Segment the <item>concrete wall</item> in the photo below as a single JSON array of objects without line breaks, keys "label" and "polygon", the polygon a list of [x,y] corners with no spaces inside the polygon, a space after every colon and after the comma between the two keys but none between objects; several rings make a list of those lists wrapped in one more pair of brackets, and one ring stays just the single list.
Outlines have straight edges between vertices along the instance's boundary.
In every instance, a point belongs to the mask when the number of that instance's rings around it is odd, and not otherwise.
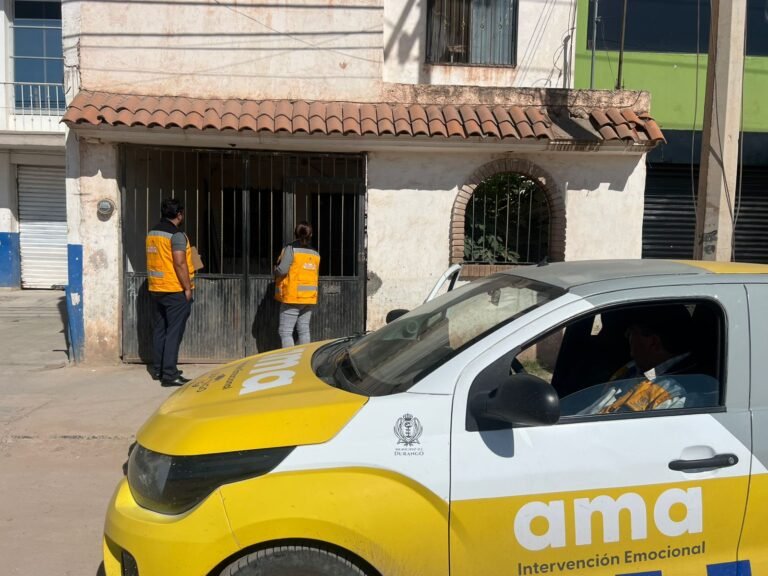
[{"label": "concrete wall", "polygon": [[427,0],[361,0],[346,3],[297,1],[280,6],[253,1],[213,3],[170,0],[166,2],[68,2],[64,4],[65,49],[76,43],[79,60],[79,78],[84,89],[142,94],[229,98],[377,101],[382,98],[384,83],[473,85],[484,86],[568,87],[571,83],[571,38],[576,16],[573,0],[520,0],[518,26],[518,64],[516,68],[425,66],[426,12]]},{"label": "concrete wall", "polygon": [[0,287],[19,288],[21,279],[20,252],[18,217],[18,205],[13,166],[10,161],[10,151],[0,151]]},{"label": "concrete wall", "polygon": [[[691,130],[694,125],[698,131],[702,127],[708,59],[706,43],[701,46],[702,54],[659,53],[647,52],[624,52],[623,85],[628,90],[640,89],[650,91],[653,95],[653,115],[663,129]],[[765,111],[765,95],[768,90],[768,57],[748,56],[745,61],[743,112],[744,131],[768,132],[768,115]],[[586,88],[590,86],[591,50],[587,49],[588,18],[590,0],[578,0],[578,27],[576,51],[575,84],[580,88]],[[618,51],[600,50],[596,52],[594,85],[596,89],[612,89],[616,82]],[[695,29],[695,21],[687,24]],[[694,111],[698,116],[694,124]]]},{"label": "concrete wall", "polygon": [[384,0],[384,59],[383,80],[389,83],[485,86],[571,88],[572,82],[576,7],[573,0],[519,0],[517,58],[516,67],[447,66],[426,64],[427,22],[427,0]]},{"label": "concrete wall", "polygon": [[565,210],[565,256],[567,260],[619,258],[640,258],[642,242],[642,224],[645,157],[637,155],[612,156],[575,153],[548,153],[511,155],[450,153],[424,155],[376,152],[369,155],[368,194],[368,329],[375,329],[382,325],[387,312],[395,308],[412,308],[421,303],[439,277],[449,266],[451,212],[459,190],[477,169],[500,158],[515,158],[531,161],[552,176],[554,185],[564,192]]},{"label": "concrete wall", "polygon": [[[70,285],[68,289],[68,309],[75,322],[82,322],[80,339],[81,350],[77,350],[78,336],[73,336],[76,359],[96,363],[115,362],[119,360],[120,350],[122,255],[122,240],[120,230],[120,193],[117,181],[118,158],[116,145],[93,141],[77,140],[71,133],[68,142],[68,161],[67,178],[70,263]],[[109,219],[101,219],[97,214],[97,203],[103,199],[112,200],[117,208]]]}]

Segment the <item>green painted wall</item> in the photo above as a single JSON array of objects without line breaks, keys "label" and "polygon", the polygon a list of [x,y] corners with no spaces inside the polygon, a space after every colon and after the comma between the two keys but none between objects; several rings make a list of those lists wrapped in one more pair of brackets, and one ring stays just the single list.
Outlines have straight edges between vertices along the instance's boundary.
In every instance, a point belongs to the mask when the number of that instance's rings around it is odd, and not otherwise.
[{"label": "green painted wall", "polygon": [[[643,90],[651,92],[652,114],[662,127],[671,130],[691,130],[693,126],[696,92],[696,78],[697,58],[695,54],[673,54],[638,52],[625,52],[624,58],[623,85],[627,90]],[[768,132],[768,58],[758,57],[749,57],[746,62],[744,104],[744,130],[750,132]],[[577,44],[575,70],[575,88],[590,88],[591,51],[587,51],[587,40],[589,0],[578,0]],[[595,73],[594,88],[599,89],[614,89],[618,68],[618,52],[597,51],[595,61]],[[699,80],[699,96],[697,129],[701,129],[707,64],[707,57],[705,53],[698,58]]]}]

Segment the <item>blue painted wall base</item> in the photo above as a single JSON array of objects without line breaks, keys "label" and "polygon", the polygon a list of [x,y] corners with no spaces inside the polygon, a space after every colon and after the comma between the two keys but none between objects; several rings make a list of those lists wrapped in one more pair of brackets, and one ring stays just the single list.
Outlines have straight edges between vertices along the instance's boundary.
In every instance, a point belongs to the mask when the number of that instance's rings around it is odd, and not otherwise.
[{"label": "blue painted wall base", "polygon": [[20,288],[21,284],[20,242],[18,233],[0,232],[0,287]]},{"label": "blue painted wall base", "polygon": [[83,297],[83,245],[68,244],[68,267],[69,281],[66,291],[69,342],[71,347],[71,358],[76,363],[83,362],[85,349],[84,326]]}]

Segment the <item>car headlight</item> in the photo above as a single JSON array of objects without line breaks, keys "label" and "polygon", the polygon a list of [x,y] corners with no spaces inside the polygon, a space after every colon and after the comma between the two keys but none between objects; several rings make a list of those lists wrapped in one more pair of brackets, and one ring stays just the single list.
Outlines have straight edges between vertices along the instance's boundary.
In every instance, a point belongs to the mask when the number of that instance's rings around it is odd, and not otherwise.
[{"label": "car headlight", "polygon": [[165,514],[177,514],[187,511],[203,500],[217,488],[222,485],[262,475],[274,469],[295,447],[286,447],[195,456],[171,456],[157,453],[136,444],[129,457],[127,478],[132,495],[139,505],[150,510]]}]

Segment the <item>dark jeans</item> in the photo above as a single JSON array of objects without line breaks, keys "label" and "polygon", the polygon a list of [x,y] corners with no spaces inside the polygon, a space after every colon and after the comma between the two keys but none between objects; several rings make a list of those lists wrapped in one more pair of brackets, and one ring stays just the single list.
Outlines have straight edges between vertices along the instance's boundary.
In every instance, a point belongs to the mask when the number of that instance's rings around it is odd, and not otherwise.
[{"label": "dark jeans", "polygon": [[153,371],[161,375],[161,378],[171,380],[180,375],[177,366],[179,350],[191,309],[192,301],[187,301],[183,292],[166,293],[154,292],[150,294],[153,302]]}]

